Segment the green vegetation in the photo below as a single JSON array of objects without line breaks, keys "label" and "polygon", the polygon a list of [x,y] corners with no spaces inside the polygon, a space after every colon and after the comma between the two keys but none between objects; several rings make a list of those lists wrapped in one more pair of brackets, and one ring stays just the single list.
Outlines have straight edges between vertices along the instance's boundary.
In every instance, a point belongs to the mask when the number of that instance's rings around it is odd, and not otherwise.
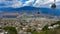
[{"label": "green vegetation", "polygon": [[5,31],[8,31],[8,34],[17,34],[16,28],[15,27],[11,27],[8,26],[3,28]]},{"label": "green vegetation", "polygon": [[[43,27],[42,31],[39,32],[35,31],[30,32],[33,34],[60,34],[60,26],[57,28],[52,29],[48,29],[48,25],[49,27],[48,23],[45,27],[44,25],[44,29]],[[57,22],[50,25],[51,26],[58,24],[60,25],[60,21],[57,21]]]},{"label": "green vegetation", "polygon": [[59,24],[57,25],[59,25],[58,29],[59,27],[60,29],[60,21],[58,21],[52,24],[51,25],[51,26]]},{"label": "green vegetation", "polygon": [[58,24],[60,25],[60,21],[58,21],[52,24],[50,25],[52,26]]},{"label": "green vegetation", "polygon": [[47,26],[46,24],[42,30],[44,31],[49,30],[48,27],[49,25],[47,23]]},{"label": "green vegetation", "polygon": [[32,31],[32,34],[40,34],[36,31]]},{"label": "green vegetation", "polygon": [[32,30],[31,29],[27,29],[27,32],[32,32]]},{"label": "green vegetation", "polygon": [[[27,33],[30,32],[33,34],[60,34],[60,26],[57,28],[52,29],[48,29],[49,26],[52,26],[58,24],[60,25],[60,21],[57,21],[57,22],[50,25],[48,25],[48,24],[44,26],[44,28],[40,31],[33,30],[31,29],[27,29],[26,33],[27,31]],[[17,31],[15,27],[8,26],[3,28],[5,31],[8,31],[8,34],[17,34]],[[22,26],[24,24],[21,23]],[[38,26],[36,25],[35,25],[36,27]],[[21,25],[20,27],[22,29]],[[0,29],[1,29],[1,28],[0,27]]]},{"label": "green vegetation", "polygon": [[30,33],[35,34],[60,34],[60,29],[55,29],[53,30],[49,30],[37,32],[38,31],[33,31]]},{"label": "green vegetation", "polygon": [[[48,25],[44,26],[44,27],[40,33],[38,34],[60,34],[60,26],[57,28],[51,29],[49,31],[48,27],[49,25]],[[60,25],[60,22],[60,21],[56,21],[58,22],[52,24],[49,26],[52,26],[58,24]]]}]

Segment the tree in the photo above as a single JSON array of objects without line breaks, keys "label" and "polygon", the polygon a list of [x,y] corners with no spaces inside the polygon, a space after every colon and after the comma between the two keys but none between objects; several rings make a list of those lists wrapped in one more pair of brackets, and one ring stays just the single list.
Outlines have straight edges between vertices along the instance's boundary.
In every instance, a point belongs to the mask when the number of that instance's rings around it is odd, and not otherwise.
[{"label": "tree", "polygon": [[17,31],[15,27],[11,27],[8,26],[3,28],[5,31],[8,31],[8,34],[17,34]]},{"label": "tree", "polygon": [[45,31],[45,30],[49,30],[48,27],[49,25],[47,23],[47,26],[46,24],[42,30]]}]

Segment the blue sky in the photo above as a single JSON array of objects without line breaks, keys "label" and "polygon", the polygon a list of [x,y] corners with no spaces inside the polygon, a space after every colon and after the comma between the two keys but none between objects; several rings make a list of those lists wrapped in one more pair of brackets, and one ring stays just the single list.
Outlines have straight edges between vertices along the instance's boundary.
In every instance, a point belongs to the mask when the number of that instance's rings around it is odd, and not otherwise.
[{"label": "blue sky", "polygon": [[[25,6],[29,6],[38,7],[50,7],[50,6],[53,2],[55,0],[0,0],[0,8],[7,7],[17,8]],[[56,0],[56,4],[57,6],[60,5],[60,0]]]}]

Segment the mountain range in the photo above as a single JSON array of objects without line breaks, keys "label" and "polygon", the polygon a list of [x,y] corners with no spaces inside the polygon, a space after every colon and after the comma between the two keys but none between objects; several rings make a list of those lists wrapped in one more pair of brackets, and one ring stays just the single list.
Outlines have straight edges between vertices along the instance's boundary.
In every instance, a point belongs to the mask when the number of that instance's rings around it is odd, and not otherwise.
[{"label": "mountain range", "polygon": [[60,8],[59,7],[54,9],[52,8],[40,8],[28,6],[23,6],[25,7],[15,8],[10,8],[12,7],[6,8],[0,8],[0,12],[1,10],[3,14],[4,11],[5,13],[8,12],[24,12],[31,13],[32,11],[36,12],[39,11],[44,14],[47,14],[56,16],[60,16]]}]

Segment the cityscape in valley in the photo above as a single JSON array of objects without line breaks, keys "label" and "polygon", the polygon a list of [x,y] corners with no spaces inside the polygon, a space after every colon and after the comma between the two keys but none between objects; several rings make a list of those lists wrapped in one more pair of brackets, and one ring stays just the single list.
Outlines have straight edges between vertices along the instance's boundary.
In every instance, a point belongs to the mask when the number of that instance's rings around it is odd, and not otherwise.
[{"label": "cityscape in valley", "polygon": [[[16,28],[18,34],[33,34],[30,32],[27,33],[26,31],[29,29],[33,30],[34,32],[34,30],[38,32],[42,30],[44,27],[44,26],[48,24],[49,25],[50,25],[60,20],[60,16],[57,16],[53,15],[55,16],[48,14],[43,14],[42,11],[36,10],[38,11],[33,12],[35,11],[33,11],[29,13],[25,11],[27,10],[23,10],[26,12],[19,11],[21,12],[15,11],[17,12],[6,12],[2,13],[4,12],[0,13],[0,29],[2,27],[3,28],[8,26],[12,27],[11,26]],[[7,34],[5,31],[3,32],[6,34]]]},{"label": "cityscape in valley", "polygon": [[[0,34],[60,34],[60,5],[55,4],[55,1],[56,3],[60,3],[57,0],[53,0],[53,1],[49,0],[49,2],[54,2],[52,4],[50,7],[47,6],[47,7],[44,5],[44,7],[34,7],[36,5],[34,4],[33,6],[30,6],[29,3],[28,6],[26,4],[23,5],[23,7],[19,7],[20,6],[20,3],[19,2],[17,2],[17,0],[14,1],[14,0],[13,1],[14,3],[13,4],[11,4],[12,5],[12,7],[5,7],[3,6],[3,8],[0,7]],[[11,1],[11,3],[12,3],[12,0],[9,0],[9,2],[6,3],[6,1],[4,1],[6,5],[7,4],[8,5],[9,4],[9,6],[10,6],[10,3],[9,3]],[[33,0],[31,1],[31,0],[28,0],[27,3],[31,2],[32,4]],[[1,0],[0,1],[2,1],[2,2],[0,2],[0,5],[4,5],[4,4],[1,4],[2,3],[4,2]],[[17,2],[16,6],[15,5],[13,5],[15,2]],[[38,0],[37,1],[35,0],[37,4]],[[43,1],[43,2],[46,2],[46,0]],[[20,0],[18,0],[19,1],[22,2],[22,0],[20,1]],[[24,1],[23,2],[25,2],[26,0]],[[37,5],[39,5],[38,3]],[[25,7],[24,5],[26,5]],[[16,6],[18,6],[17,8]],[[12,7],[14,7],[13,9]],[[48,3],[51,4],[51,3]],[[45,4],[48,5],[48,4]],[[8,1],[8,0],[7,0]],[[41,1],[42,2],[42,1]],[[57,1],[57,2],[56,2]],[[44,3],[43,3],[44,4]],[[19,4],[19,5],[18,4]],[[43,5],[42,5],[43,6]]]}]

